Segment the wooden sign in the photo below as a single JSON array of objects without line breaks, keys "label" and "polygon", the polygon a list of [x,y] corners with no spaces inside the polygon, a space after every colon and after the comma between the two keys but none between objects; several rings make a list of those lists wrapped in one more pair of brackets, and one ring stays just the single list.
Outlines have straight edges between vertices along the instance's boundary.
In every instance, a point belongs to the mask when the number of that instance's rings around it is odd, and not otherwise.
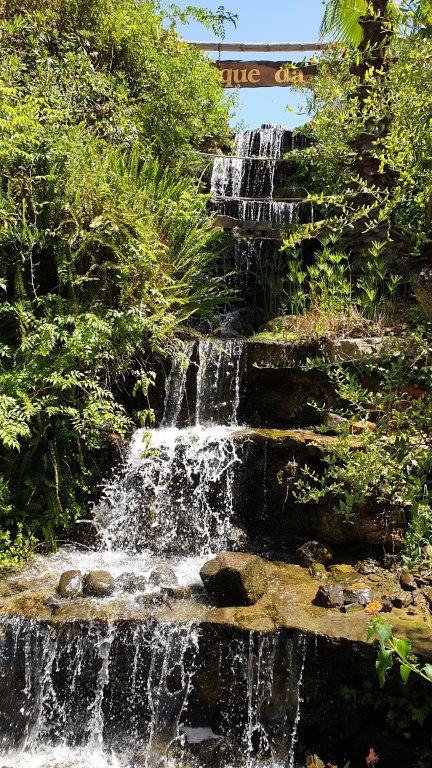
[{"label": "wooden sign", "polygon": [[236,88],[279,87],[305,84],[313,78],[317,71],[317,65],[297,65],[292,62],[221,60],[214,63],[221,72],[223,88]]}]

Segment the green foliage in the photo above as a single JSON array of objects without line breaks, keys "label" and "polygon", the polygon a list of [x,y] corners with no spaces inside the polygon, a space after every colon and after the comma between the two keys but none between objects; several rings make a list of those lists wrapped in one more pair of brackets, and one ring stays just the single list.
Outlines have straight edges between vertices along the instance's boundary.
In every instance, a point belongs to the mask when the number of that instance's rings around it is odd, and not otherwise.
[{"label": "green foliage", "polygon": [[432,664],[423,665],[419,663],[418,659],[412,652],[412,646],[411,641],[407,638],[398,638],[394,636],[392,626],[386,620],[381,617],[374,617],[370,622],[368,629],[367,640],[376,639],[378,647],[378,655],[376,663],[376,667],[381,687],[385,684],[388,672],[392,667],[395,659],[399,665],[400,676],[403,683],[406,684],[412,673],[432,684]]},{"label": "green foliage", "polygon": [[[123,408],[120,396],[126,374],[134,370],[135,388],[145,400],[153,379],[152,360],[173,348],[177,330],[194,315],[209,316],[223,294],[221,283],[211,272],[219,248],[218,235],[207,212],[207,199],[188,172],[186,161],[195,146],[228,135],[227,107],[215,73],[200,53],[179,40],[174,28],[164,29],[164,18],[156,3],[131,0],[49,0],[43,7],[24,0],[18,4],[7,4],[0,37],[0,293],[0,530],[0,563],[15,563],[30,550],[34,533],[52,542],[58,529],[70,526],[84,511],[87,500],[101,478],[108,459],[132,425],[132,415]],[[135,416],[138,424],[152,419],[150,407]]]},{"label": "green foliage", "polygon": [[[430,245],[432,173],[432,136],[429,107],[432,99],[432,56],[429,36],[422,33],[427,28],[418,21],[394,35],[390,48],[391,64],[387,73],[371,69],[366,72],[367,91],[359,91],[356,69],[362,62],[362,54],[352,48],[342,52],[337,46],[326,51],[322,58],[318,75],[310,84],[311,93],[308,109],[311,119],[309,127],[317,141],[308,149],[295,153],[296,160],[313,170],[313,187],[309,188],[311,198],[319,204],[326,204],[326,221],[306,227],[305,235],[314,236],[324,228],[348,239],[354,229],[358,235],[361,226],[365,239],[378,227],[388,239],[387,252],[393,257],[392,241],[396,227],[406,240],[405,251],[399,257],[409,268],[414,266],[419,252]],[[356,157],[356,146],[361,144],[366,134],[372,137],[368,165],[389,176],[389,187],[385,189],[374,185],[374,173],[360,177]],[[424,3],[422,14],[427,13]],[[291,239],[298,239],[299,233]]]},{"label": "green foliage", "polygon": [[309,367],[319,367],[325,371],[337,397],[339,413],[351,420],[372,423],[374,430],[366,429],[357,440],[357,447],[353,449],[352,440],[348,434],[341,436],[325,459],[324,473],[317,475],[306,468],[297,486],[297,497],[303,504],[310,500],[318,501],[332,495],[335,507],[345,520],[355,521],[356,512],[372,504],[383,510],[394,523],[408,524],[405,545],[405,558],[408,565],[422,563],[424,546],[432,542],[432,453],[431,449],[432,429],[432,409],[430,331],[427,327],[405,339],[403,348],[396,348],[388,353],[388,358],[354,363],[330,360],[325,356],[319,360],[310,360]]}]

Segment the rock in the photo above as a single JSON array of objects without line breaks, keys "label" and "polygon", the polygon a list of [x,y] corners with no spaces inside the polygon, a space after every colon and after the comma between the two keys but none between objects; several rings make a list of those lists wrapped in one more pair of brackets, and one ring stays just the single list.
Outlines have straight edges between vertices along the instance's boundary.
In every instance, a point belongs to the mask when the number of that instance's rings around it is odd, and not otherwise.
[{"label": "rock", "polygon": [[343,564],[339,564],[328,567],[328,569],[330,574],[336,581],[341,582],[347,581],[351,579],[357,575],[356,571],[354,570],[352,566]]},{"label": "rock", "polygon": [[345,418],[335,413],[331,412],[326,412],[324,417],[323,424],[325,428],[326,433],[331,434],[340,434],[348,429],[349,421]]},{"label": "rock", "polygon": [[77,570],[70,570],[62,573],[57,587],[57,591],[60,596],[64,598],[75,598],[82,595],[83,589],[83,577],[81,571]]},{"label": "rock", "polygon": [[396,593],[389,596],[392,604],[396,608],[401,609],[412,605],[413,600],[412,596],[412,592],[408,592],[400,590],[400,591]]},{"label": "rock", "polygon": [[344,592],[341,586],[337,584],[330,585],[326,585],[320,586],[317,593],[314,601],[316,605],[327,608],[341,608],[344,604]]},{"label": "rock", "polygon": [[167,588],[166,592],[168,596],[174,599],[190,599],[192,596],[192,588],[188,586],[179,586],[175,587],[171,587]]},{"label": "rock", "polygon": [[59,610],[61,606],[61,603],[53,596],[49,596],[42,601],[42,604],[46,607],[52,610],[53,613]]},{"label": "rock", "polygon": [[323,545],[316,541],[308,541],[296,550],[296,556],[298,563],[304,567],[309,567],[314,563],[321,563],[323,564],[330,561],[334,555]]},{"label": "rock", "polygon": [[347,605],[353,604],[362,606],[366,606],[374,600],[374,593],[370,588],[363,584],[359,584],[343,589],[344,603]]},{"label": "rock", "polygon": [[379,563],[375,559],[369,558],[355,564],[355,570],[364,575],[370,575],[375,573],[379,571],[380,569]]},{"label": "rock", "polygon": [[429,320],[432,320],[432,268],[426,266],[420,273],[417,278],[413,280],[413,287],[415,296],[418,303]]},{"label": "rock", "polygon": [[115,586],[115,580],[109,572],[104,570],[100,570],[96,571],[91,571],[85,575],[83,585],[84,593],[89,596],[98,597],[105,597],[109,596],[114,592]]},{"label": "rock", "polygon": [[122,591],[127,592],[145,591],[147,587],[147,579],[145,576],[127,572],[120,575],[116,580],[116,587]]},{"label": "rock", "polygon": [[264,567],[264,561],[258,556],[246,553],[222,553],[215,558],[205,563],[201,569],[200,574],[207,593],[221,605],[254,605],[263,595],[267,589],[267,579]]},{"label": "rock", "polygon": [[160,592],[153,592],[151,593],[147,593],[139,596],[138,601],[140,604],[145,605],[155,604],[157,605],[168,604],[169,602],[167,594],[163,594]]},{"label": "rock", "polygon": [[403,590],[409,591],[413,591],[417,588],[417,584],[413,574],[407,571],[402,571],[400,578],[400,584]]},{"label": "rock", "polygon": [[320,580],[324,580],[328,578],[328,574],[325,566],[321,563],[314,563],[309,567],[309,572],[314,579]]},{"label": "rock", "polygon": [[340,360],[356,360],[354,361],[364,360],[377,355],[381,352],[384,344],[384,339],[381,337],[370,337],[366,338],[348,338],[328,340],[325,343],[325,349],[329,358],[333,361]]},{"label": "rock", "polygon": [[426,602],[430,611],[432,612],[432,587],[427,587],[423,588],[422,592],[426,600]]},{"label": "rock", "polygon": [[175,573],[171,567],[166,565],[161,565],[154,569],[150,574],[148,582],[150,586],[159,586],[166,587],[175,586],[179,583],[175,574]]}]

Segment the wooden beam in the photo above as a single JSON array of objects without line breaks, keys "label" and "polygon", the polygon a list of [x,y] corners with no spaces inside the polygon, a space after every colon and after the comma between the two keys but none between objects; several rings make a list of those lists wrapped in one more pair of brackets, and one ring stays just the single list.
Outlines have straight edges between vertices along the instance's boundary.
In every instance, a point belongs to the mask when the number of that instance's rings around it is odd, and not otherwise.
[{"label": "wooden beam", "polygon": [[194,42],[189,43],[201,50],[207,51],[222,52],[226,51],[235,52],[246,52],[255,51],[260,52],[315,51],[320,51],[324,50],[328,47],[328,43],[318,42],[290,43],[236,43]]}]

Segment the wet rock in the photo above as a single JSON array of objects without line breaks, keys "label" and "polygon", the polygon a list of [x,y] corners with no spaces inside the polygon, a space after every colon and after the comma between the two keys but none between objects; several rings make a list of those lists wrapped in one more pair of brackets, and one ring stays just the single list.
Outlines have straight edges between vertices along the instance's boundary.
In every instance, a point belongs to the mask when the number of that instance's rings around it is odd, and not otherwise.
[{"label": "wet rock", "polygon": [[178,580],[172,568],[166,565],[161,565],[152,571],[149,577],[149,582],[148,582],[150,586],[156,586],[169,587],[178,585]]},{"label": "wet rock", "polygon": [[403,590],[409,591],[413,591],[417,588],[417,584],[413,574],[407,571],[402,571],[400,578],[400,584]]},{"label": "wet rock", "polygon": [[366,606],[374,600],[374,593],[370,588],[363,584],[359,584],[343,589],[344,603],[347,605],[353,604],[362,606]]},{"label": "wet rock", "polygon": [[323,425],[327,434],[340,434],[348,429],[349,421],[345,418],[335,413],[331,412],[326,412],[323,421]]},{"label": "wet rock", "polygon": [[325,580],[328,578],[328,574],[324,564],[320,563],[313,563],[309,568],[309,572],[312,577],[318,580]]},{"label": "wet rock", "polygon": [[85,575],[83,585],[84,593],[89,596],[98,597],[105,597],[109,596],[114,592],[115,586],[115,580],[109,572],[104,570],[100,570],[96,571],[91,571]]},{"label": "wet rock", "polygon": [[154,592],[148,593],[139,596],[138,600],[139,604],[144,605],[158,605],[169,604],[168,595],[160,592]]},{"label": "wet rock", "polygon": [[344,604],[344,592],[341,586],[337,584],[330,585],[326,585],[320,586],[317,593],[314,601],[316,605],[327,608],[341,608]]},{"label": "wet rock", "polygon": [[323,545],[316,541],[308,541],[296,550],[296,558],[300,565],[304,567],[308,567],[315,563],[321,563],[323,564],[330,561],[334,555]]},{"label": "wet rock", "polygon": [[238,757],[232,743],[221,737],[210,738],[199,741],[187,743],[187,750],[197,761],[199,765],[219,766],[236,763]]},{"label": "wet rock", "polygon": [[200,574],[207,593],[221,605],[233,605],[238,606],[255,604],[267,590],[267,580],[263,560],[255,555],[244,553],[221,553],[216,558],[205,563],[201,569]]},{"label": "wet rock", "polygon": [[357,562],[354,569],[363,575],[370,575],[376,573],[380,571],[380,567],[378,562],[371,558],[370,558]]},{"label": "wet rock", "polygon": [[50,609],[53,613],[59,610],[61,606],[61,603],[53,596],[49,596],[42,601],[42,604],[46,607]]},{"label": "wet rock", "polygon": [[70,570],[62,573],[57,588],[57,593],[64,598],[75,598],[81,596],[83,591],[83,577],[81,571],[77,570]]},{"label": "wet rock", "polygon": [[174,599],[190,599],[193,593],[191,587],[187,586],[179,586],[175,587],[171,587],[167,588],[166,593],[168,596]]},{"label": "wet rock", "polygon": [[116,580],[116,587],[122,591],[127,592],[145,591],[147,587],[147,577],[133,573],[122,573]]}]

